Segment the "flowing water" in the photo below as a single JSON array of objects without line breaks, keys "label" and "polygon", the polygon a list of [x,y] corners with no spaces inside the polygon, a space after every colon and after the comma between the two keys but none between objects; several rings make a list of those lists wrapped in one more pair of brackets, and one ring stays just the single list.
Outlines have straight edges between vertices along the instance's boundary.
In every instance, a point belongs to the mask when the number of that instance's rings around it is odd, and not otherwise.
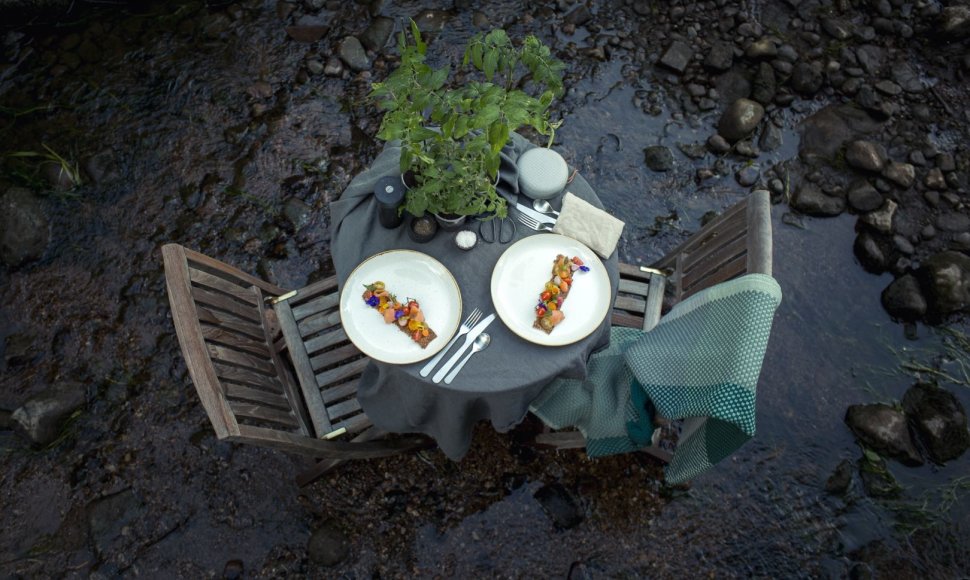
[{"label": "flowing water", "polygon": [[[241,558],[248,572],[261,576],[307,572],[306,541],[317,524],[336,521],[354,548],[340,569],[347,575],[668,576],[685,573],[730,576],[845,576],[858,559],[906,575],[955,576],[967,562],[970,503],[962,478],[970,472],[967,455],[942,467],[889,465],[905,492],[892,502],[866,498],[857,481],[844,498],[826,495],[823,484],[839,462],[862,455],[842,419],[849,404],[898,400],[914,379],[898,370],[904,360],[932,362],[942,350],[939,332],[920,325],[910,340],[878,303],[888,278],[866,274],[852,257],[853,219],[788,219],[785,201],[773,207],[774,274],[784,291],[759,384],[758,433],[753,441],[684,491],[662,489],[657,467],[643,458],[621,457],[590,464],[574,455],[530,454],[484,427],[469,457],[456,466],[432,454],[351,465],[302,492],[291,483],[302,463],[283,454],[217,443],[185,374],[169,317],[159,255],[160,244],[174,240],[292,287],[331,273],[327,205],[380,148],[373,138],[379,117],[362,98],[384,67],[347,78],[305,74],[305,62],[370,21],[363,6],[330,6],[332,29],[319,45],[300,44],[287,39],[274,2],[208,8],[188,3],[131,11],[86,11],[77,22],[11,28],[5,46],[7,67],[0,78],[2,152],[54,150],[74,160],[99,155],[102,177],[67,194],[48,193],[44,201],[52,223],[52,242],[41,262],[1,274],[0,334],[7,361],[0,383],[0,408],[13,409],[51,383],[78,382],[89,400],[58,442],[44,450],[29,450],[7,434],[0,441],[3,489],[0,493],[0,570],[32,576],[96,569],[107,575],[220,575],[226,562]],[[725,209],[745,194],[730,175],[695,183],[698,162],[678,152],[677,145],[705,142],[718,113],[685,115],[649,68],[620,53],[608,62],[580,58],[572,62],[556,147],[594,185],[606,207],[626,220],[620,259],[647,264],[698,228],[704,213]],[[534,494],[549,483],[562,483],[578,502],[584,523],[563,530],[552,525]],[[784,119],[783,146],[754,160],[763,168],[796,158],[799,119],[822,104],[813,101]],[[517,33],[545,30],[534,20],[516,20],[519,3],[495,3],[487,18]],[[452,13],[433,47],[457,45],[473,30],[471,10]],[[643,167],[643,148],[657,143],[674,149],[675,169],[657,174]],[[5,179],[42,187],[35,165],[7,156]],[[112,534],[91,506],[103,497],[122,498],[106,520],[121,522]],[[561,48],[584,44],[586,34],[547,30]],[[390,17],[417,15],[423,7],[403,2],[383,9]],[[970,404],[970,387],[955,390],[964,405]],[[89,39],[99,50],[81,51]]]}]

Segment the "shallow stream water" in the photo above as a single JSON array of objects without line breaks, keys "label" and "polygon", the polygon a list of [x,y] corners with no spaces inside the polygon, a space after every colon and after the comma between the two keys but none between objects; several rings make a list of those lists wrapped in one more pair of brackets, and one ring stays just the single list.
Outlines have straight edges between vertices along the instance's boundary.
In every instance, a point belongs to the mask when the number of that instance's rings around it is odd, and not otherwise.
[{"label": "shallow stream water", "polygon": [[[773,207],[774,273],[784,291],[759,384],[758,435],[740,451],[684,490],[662,489],[659,468],[644,458],[622,457],[591,463],[574,454],[525,453],[507,436],[480,428],[470,456],[456,465],[433,453],[350,465],[301,492],[292,481],[304,463],[282,454],[216,442],[183,368],[168,313],[159,254],[160,245],[173,240],[291,287],[331,273],[327,205],[380,148],[373,138],[379,118],[361,98],[383,69],[345,78],[316,75],[297,82],[307,57],[370,20],[363,6],[332,7],[332,29],[319,45],[289,41],[272,2],[222,7],[179,4],[138,13],[89,11],[77,23],[16,28],[7,39],[7,62],[25,62],[0,78],[4,152],[39,150],[45,144],[78,160],[100,153],[108,174],[67,194],[45,196],[53,233],[48,253],[40,262],[1,273],[0,338],[25,342],[28,362],[7,363],[0,381],[0,408],[13,409],[50,383],[79,382],[89,402],[54,446],[31,451],[10,435],[1,439],[0,512],[0,571],[14,576],[83,575],[217,576],[235,559],[253,576],[312,573],[316,575],[597,577],[698,575],[795,577],[846,576],[858,560],[904,576],[954,577],[968,561],[970,523],[969,456],[940,467],[889,467],[905,490],[900,500],[872,500],[855,484],[845,498],[826,495],[824,483],[841,459],[858,460],[861,452],[842,420],[849,404],[898,400],[914,380],[898,366],[909,359],[931,363],[942,351],[939,331],[919,325],[913,340],[883,311],[878,298],[889,279],[865,273],[853,257],[854,219],[785,219],[785,200]],[[698,228],[704,213],[723,210],[747,193],[728,175],[696,184],[697,162],[677,151],[676,144],[705,142],[718,114],[682,115],[668,106],[678,99],[646,68],[620,54],[606,63],[582,58],[572,63],[556,148],[593,184],[606,207],[627,221],[619,258],[648,264]],[[323,522],[342,530],[351,553],[336,569],[320,571],[307,562],[307,538]],[[552,525],[533,493],[552,482],[564,485],[578,503],[585,521],[564,531]],[[554,34],[559,48],[585,44],[585,33],[551,32],[537,19],[516,21],[517,2],[491,6],[487,19],[515,31]],[[754,161],[764,167],[796,158],[800,113],[788,113],[782,147]],[[474,30],[470,12],[457,10],[433,46],[453,46]],[[665,144],[674,149],[675,170],[656,174],[643,165],[643,147]],[[91,37],[102,50],[99,57],[54,70]],[[5,179],[36,184],[28,166],[7,159]],[[403,2],[383,9],[388,16],[416,15],[423,6]],[[970,386],[954,390],[964,405],[970,404]],[[659,105],[650,115],[639,105],[645,98]],[[606,4],[593,11],[605,20]],[[810,101],[801,114],[822,106]],[[294,198],[304,210],[291,213]]]}]

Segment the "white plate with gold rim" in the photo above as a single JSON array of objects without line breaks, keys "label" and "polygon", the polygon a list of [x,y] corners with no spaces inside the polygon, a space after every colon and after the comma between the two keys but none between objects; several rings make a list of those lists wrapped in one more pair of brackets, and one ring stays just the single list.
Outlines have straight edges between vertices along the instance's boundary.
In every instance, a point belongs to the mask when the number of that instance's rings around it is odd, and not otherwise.
[{"label": "white plate with gold rim", "polygon": [[[340,298],[340,312],[341,322],[348,337],[363,353],[376,360],[394,364],[408,364],[430,358],[444,347],[457,330],[460,323],[462,308],[461,292],[453,275],[442,263],[426,254],[411,250],[392,250],[376,254],[366,259],[351,272],[342,288]],[[386,289],[402,301],[408,298],[417,300],[425,314],[427,323],[437,336],[425,349],[399,329],[385,322],[377,310],[366,304],[362,296],[366,286],[377,281],[384,281]]]},{"label": "white plate with gold rim", "polygon": [[[557,234],[537,234],[525,238],[510,246],[497,261],[491,277],[491,296],[497,314],[510,330],[527,341],[542,345],[557,346],[572,344],[590,335],[603,321],[609,310],[612,293],[610,281],[605,266],[592,250],[577,240]],[[550,280],[553,264],[559,253],[570,257],[578,256],[590,270],[575,274],[568,295],[561,309],[566,318],[548,334],[534,327],[535,309],[546,282]]]}]

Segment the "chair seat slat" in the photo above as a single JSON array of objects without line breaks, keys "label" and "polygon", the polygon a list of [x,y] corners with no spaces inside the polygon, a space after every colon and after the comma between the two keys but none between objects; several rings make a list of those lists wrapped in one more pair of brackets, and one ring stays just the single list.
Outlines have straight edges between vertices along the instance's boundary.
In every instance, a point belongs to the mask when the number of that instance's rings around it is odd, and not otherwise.
[{"label": "chair seat slat", "polygon": [[345,332],[341,326],[330,332],[319,335],[304,342],[308,354],[313,354],[319,351],[349,340]]},{"label": "chair seat slat", "polygon": [[242,287],[227,280],[195,268],[189,268],[190,277],[192,282],[218,290],[235,298],[249,303],[254,306],[258,305],[255,301],[253,293],[246,287]]},{"label": "chair seat slat", "polygon": [[263,358],[210,343],[207,347],[209,354],[213,361],[218,361],[233,364],[263,373],[269,376],[276,376],[276,369],[270,361]]},{"label": "chair seat slat", "polygon": [[200,322],[222,327],[258,340],[263,339],[263,332],[261,327],[252,323],[252,322],[239,319],[231,315],[218,311],[212,310],[196,304],[197,317]]},{"label": "chair seat slat", "polygon": [[276,407],[282,409],[289,409],[290,405],[286,398],[280,395],[275,394],[241,385],[230,383],[226,383],[226,394],[228,398],[237,399],[259,403],[268,406]]},{"label": "chair seat slat", "polygon": [[299,429],[299,422],[290,410],[284,411],[250,403],[242,403],[230,400],[229,405],[235,415],[278,424]]},{"label": "chair seat slat", "polygon": [[298,306],[292,307],[294,318],[298,321],[302,320],[314,314],[328,311],[339,305],[339,294],[333,294],[321,296]]},{"label": "chair seat slat", "polygon": [[257,341],[243,334],[231,332],[226,328],[204,324],[201,326],[203,337],[208,341],[228,346],[238,350],[248,352],[269,359],[269,352],[264,342]]},{"label": "chair seat slat", "polygon": [[193,298],[197,304],[204,304],[213,308],[231,313],[242,320],[247,321],[254,324],[261,325],[261,315],[258,308],[241,304],[237,301],[226,296],[200,287],[192,287],[191,293]]},{"label": "chair seat slat", "polygon": [[355,396],[359,385],[359,380],[353,380],[325,389],[320,390],[325,405],[349,396]]},{"label": "chair seat slat", "polygon": [[329,366],[349,361],[353,358],[361,355],[361,351],[353,344],[348,344],[341,347],[325,352],[309,359],[314,371],[319,371]]},{"label": "chair seat slat", "polygon": [[319,387],[323,388],[333,383],[361,374],[369,362],[368,358],[363,358],[339,367],[317,374],[315,378]]},{"label": "chair seat slat", "polygon": [[322,331],[332,328],[341,324],[340,315],[339,311],[335,311],[330,313],[313,315],[297,323],[300,331],[301,336],[305,338]]},{"label": "chair seat slat", "polygon": [[257,373],[242,368],[227,365],[216,362],[212,362],[217,376],[225,380],[262,388],[283,395],[283,385],[277,377],[272,377]]},{"label": "chair seat slat", "polygon": [[352,398],[339,403],[328,406],[327,411],[331,419],[332,423],[336,423],[341,419],[358,412],[361,410],[360,404],[356,398]]}]

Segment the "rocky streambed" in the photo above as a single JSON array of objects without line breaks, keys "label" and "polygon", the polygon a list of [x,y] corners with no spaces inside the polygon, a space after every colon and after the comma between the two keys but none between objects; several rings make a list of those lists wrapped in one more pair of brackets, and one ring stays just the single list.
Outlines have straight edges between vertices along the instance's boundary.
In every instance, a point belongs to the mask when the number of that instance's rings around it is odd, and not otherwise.
[{"label": "rocky streambed", "polygon": [[[557,576],[880,576],[959,576],[970,568],[966,530],[970,519],[965,405],[970,402],[964,315],[970,301],[970,172],[968,84],[970,73],[970,5],[932,0],[693,2],[465,2],[433,7],[416,2],[274,2],[121,4],[108,8],[90,3],[0,6],[0,154],[0,260],[2,372],[0,379],[0,572],[16,576]],[[785,291],[762,376],[756,440],[686,490],[663,487],[660,466],[638,455],[588,462],[580,453],[558,454],[524,446],[534,422],[505,435],[481,425],[468,458],[454,464],[435,451],[348,466],[302,491],[292,481],[305,464],[284,454],[217,442],[185,372],[171,326],[160,263],[160,245],[174,240],[294,288],[331,273],[327,205],[376,154],[379,113],[365,98],[371,82],[382,79],[397,61],[392,35],[404,18],[414,18],[444,59],[454,58],[473,32],[501,25],[514,37],[536,33],[569,65],[556,148],[593,183],[606,206],[628,223],[619,247],[623,261],[649,263],[756,186],[774,194],[775,275]]]}]

